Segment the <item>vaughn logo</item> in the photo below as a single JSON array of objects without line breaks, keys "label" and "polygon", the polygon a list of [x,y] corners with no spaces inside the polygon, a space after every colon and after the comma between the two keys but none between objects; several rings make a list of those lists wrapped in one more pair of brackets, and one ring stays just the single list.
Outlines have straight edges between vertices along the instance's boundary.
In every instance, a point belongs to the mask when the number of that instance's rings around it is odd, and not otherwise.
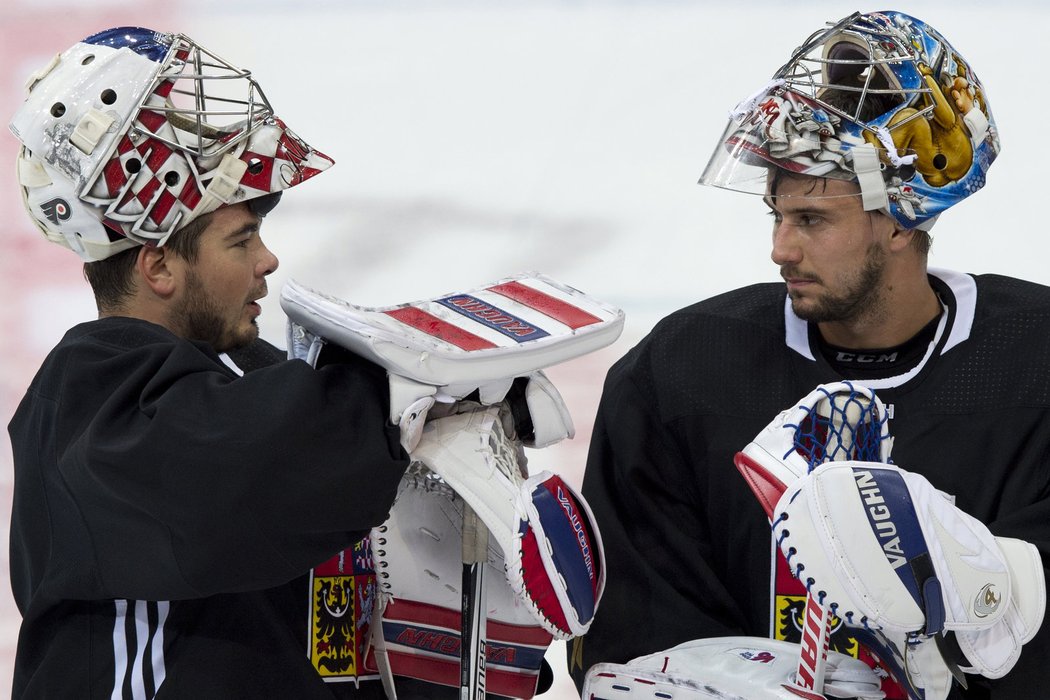
[{"label": "vaughn logo", "polygon": [[570,522],[579,544],[581,553],[583,557],[589,578],[593,581],[595,577],[594,566],[587,534],[575,508],[573,501],[559,485],[556,490],[556,497]]},{"label": "vaughn logo", "polygon": [[872,472],[867,470],[854,470],[854,477],[872,528],[878,538],[885,556],[894,570],[907,563],[906,557],[892,512],[884,497],[880,486]]},{"label": "vaughn logo", "polygon": [[70,207],[67,202],[60,198],[54,198],[40,205],[41,210],[45,217],[55,225],[59,225],[61,221],[69,220],[71,213]]}]

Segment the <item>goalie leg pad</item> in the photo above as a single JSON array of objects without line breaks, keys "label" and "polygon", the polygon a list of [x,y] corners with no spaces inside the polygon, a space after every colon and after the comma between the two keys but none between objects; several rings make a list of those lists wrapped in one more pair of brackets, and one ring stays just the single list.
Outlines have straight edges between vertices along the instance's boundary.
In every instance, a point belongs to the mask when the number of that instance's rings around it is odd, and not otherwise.
[{"label": "goalie leg pad", "polygon": [[[460,680],[461,610],[461,534],[464,502],[442,480],[418,463],[411,465],[400,485],[398,495],[386,524],[372,531],[371,544],[381,591],[373,629],[373,642],[365,661],[366,668],[384,673],[384,681],[396,688],[396,680],[385,675],[410,678],[458,688]],[[536,693],[542,660],[553,637],[537,623],[505,579],[503,553],[496,547],[489,547],[486,565],[487,590],[486,679],[489,692],[509,697],[530,698]]]},{"label": "goalie leg pad", "polygon": [[374,362],[390,372],[434,387],[458,387],[447,392],[458,397],[494,382],[505,387],[507,379],[530,374],[535,371],[591,352],[614,342],[623,328],[624,313],[572,288],[538,274],[524,274],[473,290],[387,307],[361,307],[288,280],[281,291],[281,304],[291,323]]},{"label": "goalie leg pad", "polygon": [[[582,698],[607,699],[738,700],[823,700],[825,696],[802,688],[795,683],[796,660],[799,652],[797,644],[754,637],[725,637],[689,641],[665,651],[637,658],[626,664],[601,663],[592,667],[585,676]],[[829,652],[824,679],[824,693],[829,697],[854,698],[877,700],[884,698],[879,677],[861,661],[836,652]]]}]

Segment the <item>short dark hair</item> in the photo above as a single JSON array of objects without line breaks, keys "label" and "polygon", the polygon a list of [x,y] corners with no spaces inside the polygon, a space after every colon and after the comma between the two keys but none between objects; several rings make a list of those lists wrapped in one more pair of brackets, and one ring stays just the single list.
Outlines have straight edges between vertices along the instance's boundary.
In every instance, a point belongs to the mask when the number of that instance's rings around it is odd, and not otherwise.
[{"label": "short dark hair", "polygon": [[917,250],[921,254],[925,257],[929,254],[933,241],[931,234],[929,232],[919,229],[914,229],[913,232],[914,236],[911,243]]},{"label": "short dark hair", "polygon": [[[123,309],[128,298],[134,291],[133,271],[141,248],[137,246],[122,251],[100,261],[85,263],[83,267],[84,276],[92,288],[95,298],[99,313],[119,311]],[[173,233],[165,244],[165,249],[194,264],[198,259],[200,237],[212,219],[210,213],[199,217]]]},{"label": "short dark hair", "polygon": [[[812,194],[820,189],[826,188],[828,178],[798,174],[772,165],[769,169],[770,173],[768,181],[769,192],[766,196],[767,203],[773,204],[776,199],[776,190],[781,181],[785,179],[791,179],[802,180],[807,178],[813,181],[807,194]],[[913,229],[913,236],[910,243],[923,257],[928,256],[933,241],[932,237],[927,231],[919,229]],[[886,210],[875,210],[888,217],[893,218]]]},{"label": "short dark hair", "polygon": [[790,179],[809,183],[809,189],[805,191],[807,195],[811,195],[819,189],[823,191],[827,188],[827,177],[809,175],[795,172],[774,165],[768,168],[767,186],[768,192],[766,196],[774,200],[776,199],[778,186],[783,180]]},{"label": "short dark hair", "polygon": [[92,288],[99,313],[122,310],[125,300],[134,290],[132,274],[139,251],[139,246],[118,252],[102,260],[84,263],[83,275]]}]

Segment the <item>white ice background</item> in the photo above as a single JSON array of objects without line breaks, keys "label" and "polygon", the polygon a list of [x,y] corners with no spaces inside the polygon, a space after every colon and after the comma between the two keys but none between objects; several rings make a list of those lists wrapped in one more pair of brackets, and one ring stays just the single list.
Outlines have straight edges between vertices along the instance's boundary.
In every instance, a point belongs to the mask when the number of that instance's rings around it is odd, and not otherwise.
[{"label": "white ice background", "polygon": [[[184,33],[235,64],[250,68],[282,118],[306,140],[338,161],[331,171],[290,192],[264,225],[264,239],[281,260],[260,323],[264,337],[283,346],[284,322],[276,299],[282,282],[290,277],[360,305],[387,305],[471,287],[517,272],[535,269],[627,311],[624,338],[606,350],[549,371],[573,409],[578,438],[530,456],[534,466],[560,471],[579,485],[593,416],[605,370],[662,316],[693,301],[745,284],[778,279],[769,257],[770,223],[759,199],[695,185],[734,104],[760,87],[809,32],[852,11],[888,9],[842,2],[754,2],[420,1],[144,0],[129,10],[116,1],[8,0],[0,10],[0,115],[6,121],[17,107],[25,77],[75,40],[111,25],[135,24]],[[1040,2],[924,1],[894,6],[935,25],[978,71],[1004,144],[984,191],[941,217],[930,265],[1044,281],[1049,243],[1042,212],[1049,98],[1041,81],[1050,9]],[[6,131],[0,138],[0,259],[0,324],[6,361],[0,364],[0,418],[5,425],[44,355],[70,325],[94,317],[94,306],[74,255],[42,241],[21,210],[12,174],[16,141]],[[9,686],[19,618],[6,583],[0,587],[0,696]],[[0,536],[6,541],[12,474],[6,430],[0,440]],[[564,644],[555,643],[548,654],[559,678],[544,699],[576,698],[564,671]],[[0,571],[7,575],[6,547],[0,547]]]}]

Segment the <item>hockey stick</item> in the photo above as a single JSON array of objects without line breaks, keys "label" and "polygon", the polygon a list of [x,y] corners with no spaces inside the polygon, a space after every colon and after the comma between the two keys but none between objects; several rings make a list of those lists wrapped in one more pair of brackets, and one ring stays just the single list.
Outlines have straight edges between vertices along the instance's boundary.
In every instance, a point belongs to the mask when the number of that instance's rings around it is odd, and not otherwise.
[{"label": "hockey stick", "polygon": [[796,677],[797,685],[822,695],[827,657],[829,648],[832,617],[829,609],[822,605],[816,596],[811,592],[807,592],[803,626]]},{"label": "hockey stick", "polygon": [[487,606],[484,571],[487,559],[488,541],[488,529],[471,507],[464,502],[462,534],[462,586],[460,670],[460,700],[485,700]]}]

